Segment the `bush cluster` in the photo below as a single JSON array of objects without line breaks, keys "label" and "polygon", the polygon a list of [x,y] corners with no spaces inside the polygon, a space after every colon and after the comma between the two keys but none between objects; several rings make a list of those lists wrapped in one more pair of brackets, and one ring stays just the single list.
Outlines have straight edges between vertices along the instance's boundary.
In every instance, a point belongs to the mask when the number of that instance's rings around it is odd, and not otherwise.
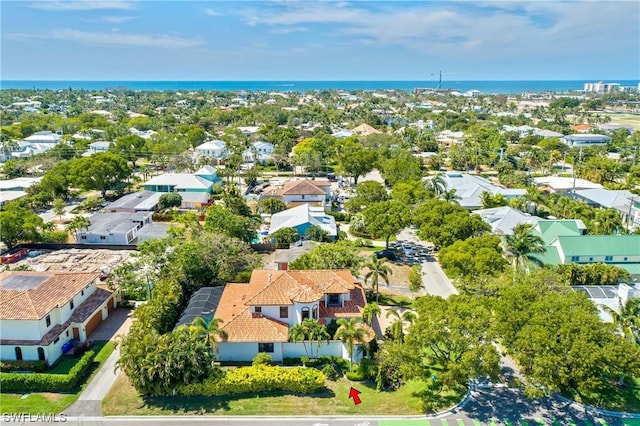
[{"label": "bush cluster", "polygon": [[6,371],[4,372],[15,371],[30,371],[39,373],[47,371],[47,365],[45,361],[0,361],[0,371]]},{"label": "bush cluster", "polygon": [[71,368],[68,374],[55,374],[39,373],[35,374],[15,373],[0,373],[0,380],[3,392],[37,392],[41,391],[54,392],[64,392],[69,391],[76,387],[88,371],[96,355],[95,350],[90,350],[85,352],[75,365]]},{"label": "bush cluster", "polygon": [[298,368],[284,368],[276,366],[257,365],[249,367],[241,367],[226,372],[222,378],[209,378],[199,383],[194,383],[181,386],[178,390],[178,394],[186,396],[217,396],[235,394],[269,392],[281,391],[308,394],[318,393],[324,389],[325,375],[316,369]]}]

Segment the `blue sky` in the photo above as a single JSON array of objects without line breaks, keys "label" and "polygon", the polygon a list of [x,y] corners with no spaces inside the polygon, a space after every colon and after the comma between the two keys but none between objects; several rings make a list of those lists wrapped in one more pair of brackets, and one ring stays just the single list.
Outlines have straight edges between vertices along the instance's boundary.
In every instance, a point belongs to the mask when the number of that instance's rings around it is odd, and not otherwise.
[{"label": "blue sky", "polygon": [[442,70],[445,79],[466,80],[521,80],[640,79],[640,2],[636,1],[452,1],[264,1],[260,2],[246,1],[13,1],[1,0],[1,79],[9,80],[433,80],[432,74]]}]

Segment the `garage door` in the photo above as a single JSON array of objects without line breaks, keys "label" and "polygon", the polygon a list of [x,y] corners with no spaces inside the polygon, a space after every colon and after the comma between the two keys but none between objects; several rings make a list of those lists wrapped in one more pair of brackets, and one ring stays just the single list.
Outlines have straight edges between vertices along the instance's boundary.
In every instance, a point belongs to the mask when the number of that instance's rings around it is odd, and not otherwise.
[{"label": "garage door", "polygon": [[99,325],[102,320],[102,312],[98,311],[88,322],[85,328],[86,333],[87,337],[90,336],[91,332]]}]

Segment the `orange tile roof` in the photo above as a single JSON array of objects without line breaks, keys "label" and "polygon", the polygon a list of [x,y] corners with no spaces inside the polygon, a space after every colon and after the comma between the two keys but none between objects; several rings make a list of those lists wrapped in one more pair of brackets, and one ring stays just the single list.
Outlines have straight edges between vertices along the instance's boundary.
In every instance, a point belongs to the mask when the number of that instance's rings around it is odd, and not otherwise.
[{"label": "orange tile roof", "polygon": [[326,191],[318,185],[308,180],[299,180],[297,181],[290,181],[286,183],[280,192],[280,195],[326,195]]},{"label": "orange tile roof", "polygon": [[349,270],[317,270],[287,271],[255,270],[252,274],[249,286],[255,290],[254,295],[245,304],[254,306],[273,305],[290,305],[294,302],[307,303],[320,300],[325,293],[347,293],[355,287],[355,281]]},{"label": "orange tile roof", "polygon": [[[94,281],[100,274],[96,272],[88,273],[47,272],[12,271],[0,272],[0,320],[38,320],[42,318],[54,308],[63,306],[67,303],[87,285]],[[39,284],[11,290],[11,284],[20,284],[20,277],[24,277],[24,281],[41,278],[42,280]]]},{"label": "orange tile roof", "polygon": [[325,308],[321,301],[320,306],[320,317],[359,317],[365,303],[363,289],[348,270],[318,270],[296,271],[254,270],[248,284],[226,284],[214,317],[223,320],[221,329],[227,333],[226,341],[263,342],[284,342],[288,340],[288,325],[278,320],[250,312],[250,306],[284,306],[291,305],[295,302],[306,303],[320,300],[325,293],[350,293],[351,300],[344,303],[342,307]]}]

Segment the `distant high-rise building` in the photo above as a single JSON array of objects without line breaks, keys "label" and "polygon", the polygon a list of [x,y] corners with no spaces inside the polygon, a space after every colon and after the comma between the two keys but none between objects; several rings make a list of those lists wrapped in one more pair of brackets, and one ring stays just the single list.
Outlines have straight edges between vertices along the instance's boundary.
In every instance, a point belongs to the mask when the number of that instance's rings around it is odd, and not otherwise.
[{"label": "distant high-rise building", "polygon": [[587,92],[605,93],[609,92],[618,91],[620,90],[620,83],[606,83],[602,81],[592,83],[584,83],[584,91]]}]

